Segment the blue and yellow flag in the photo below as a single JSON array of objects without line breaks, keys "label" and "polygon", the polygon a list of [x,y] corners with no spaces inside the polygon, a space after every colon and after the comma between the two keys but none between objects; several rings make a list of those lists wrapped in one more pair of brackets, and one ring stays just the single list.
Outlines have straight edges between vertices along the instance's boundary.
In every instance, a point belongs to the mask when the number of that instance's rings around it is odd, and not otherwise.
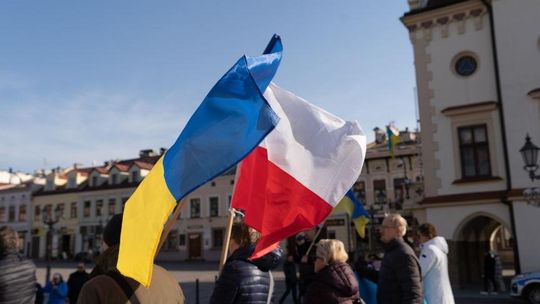
[{"label": "blue and yellow flag", "polygon": [[360,201],[356,197],[352,190],[349,190],[343,198],[334,209],[334,212],[339,211],[345,212],[350,215],[353,223],[354,223],[356,230],[360,237],[365,238],[365,227],[369,221],[369,214]]},{"label": "blue and yellow flag", "polygon": [[123,219],[118,263],[117,268],[123,275],[134,279],[148,288],[152,277],[153,263],[163,228],[172,211],[179,201],[195,189],[229,169],[250,153],[275,126],[279,118],[266,101],[263,94],[276,72],[281,60],[282,47],[280,39],[276,34],[262,56],[252,57],[243,56],[214,86],[190,119],[174,144],[155,165],[126,203]]},{"label": "blue and yellow flag", "polygon": [[390,152],[390,156],[394,159],[395,152],[395,148],[397,144],[399,137],[399,131],[395,129],[395,127],[391,125],[386,126],[386,127],[388,142],[388,147]]}]

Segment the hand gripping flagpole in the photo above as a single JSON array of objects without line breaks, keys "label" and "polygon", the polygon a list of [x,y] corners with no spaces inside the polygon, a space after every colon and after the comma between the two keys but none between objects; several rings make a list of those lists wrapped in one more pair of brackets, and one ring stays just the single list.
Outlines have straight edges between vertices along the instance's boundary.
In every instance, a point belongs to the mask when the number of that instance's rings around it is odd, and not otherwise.
[{"label": "hand gripping flagpole", "polygon": [[234,208],[230,208],[229,211],[229,217],[227,223],[224,239],[224,243],[222,249],[219,266],[219,274],[221,275],[227,256],[228,250],[230,243],[231,230],[235,216],[235,214],[236,210]]}]

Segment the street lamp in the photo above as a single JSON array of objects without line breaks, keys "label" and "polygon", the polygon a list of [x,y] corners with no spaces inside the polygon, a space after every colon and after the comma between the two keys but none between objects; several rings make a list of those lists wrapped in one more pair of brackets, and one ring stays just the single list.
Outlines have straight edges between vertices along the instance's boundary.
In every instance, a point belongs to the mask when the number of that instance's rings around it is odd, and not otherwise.
[{"label": "street lamp", "polygon": [[46,268],[46,282],[50,281],[50,263],[52,247],[52,241],[54,226],[62,217],[63,211],[58,205],[54,211],[54,217],[49,213],[49,209],[46,205],[42,211],[42,221],[48,228],[46,240],[46,259],[47,263]]},{"label": "street lamp", "polygon": [[[520,149],[523,159],[525,163],[524,170],[528,171],[531,181],[534,181],[536,179],[540,179],[540,175],[536,175],[536,171],[538,170],[539,166],[537,165],[538,157],[538,152],[540,149],[536,145],[532,143],[530,136],[527,133],[525,145]],[[533,206],[540,207],[540,188],[528,188],[523,191],[523,196],[527,203]]]},{"label": "street lamp", "polygon": [[533,144],[529,135],[527,133],[525,145],[519,150],[522,155],[523,159],[525,163],[524,170],[528,171],[532,182],[536,179],[540,179],[540,175],[536,175],[535,173],[538,168],[537,162],[538,158],[538,152],[540,148]]},{"label": "street lamp", "polygon": [[401,161],[402,163],[404,176],[403,185],[405,189],[405,197],[407,200],[410,199],[409,190],[411,184],[411,180],[408,178],[407,173],[407,168],[405,160],[404,156],[403,158],[402,156]]}]

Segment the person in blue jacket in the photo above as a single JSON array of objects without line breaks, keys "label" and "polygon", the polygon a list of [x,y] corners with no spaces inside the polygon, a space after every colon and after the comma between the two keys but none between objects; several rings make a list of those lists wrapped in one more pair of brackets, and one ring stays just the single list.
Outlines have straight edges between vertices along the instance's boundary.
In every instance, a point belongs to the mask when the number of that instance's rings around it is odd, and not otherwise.
[{"label": "person in blue jacket", "polygon": [[49,295],[47,304],[63,304],[65,303],[68,291],[68,286],[59,273],[55,273],[52,278],[52,281],[48,282],[47,283],[43,291]]}]

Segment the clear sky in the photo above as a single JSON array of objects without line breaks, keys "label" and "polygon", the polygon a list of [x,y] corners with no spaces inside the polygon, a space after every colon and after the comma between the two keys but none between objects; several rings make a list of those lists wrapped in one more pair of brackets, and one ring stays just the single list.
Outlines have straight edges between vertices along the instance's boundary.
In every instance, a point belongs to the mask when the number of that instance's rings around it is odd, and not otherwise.
[{"label": "clear sky", "polygon": [[407,9],[407,0],[380,1],[352,0],[280,0],[268,1],[246,0],[104,1],[34,1],[18,0],[0,2],[0,170],[12,169],[29,172],[36,169],[70,165],[76,162],[88,166],[108,160],[137,157],[139,149],[166,147],[172,145],[190,116],[213,85],[241,55],[260,55],[273,33],[280,34],[284,45],[283,60],[274,81],[280,86],[345,119],[358,121],[371,141],[373,128],[393,121],[400,129],[416,127],[414,90],[415,84],[412,50],[405,27],[398,20]]}]

